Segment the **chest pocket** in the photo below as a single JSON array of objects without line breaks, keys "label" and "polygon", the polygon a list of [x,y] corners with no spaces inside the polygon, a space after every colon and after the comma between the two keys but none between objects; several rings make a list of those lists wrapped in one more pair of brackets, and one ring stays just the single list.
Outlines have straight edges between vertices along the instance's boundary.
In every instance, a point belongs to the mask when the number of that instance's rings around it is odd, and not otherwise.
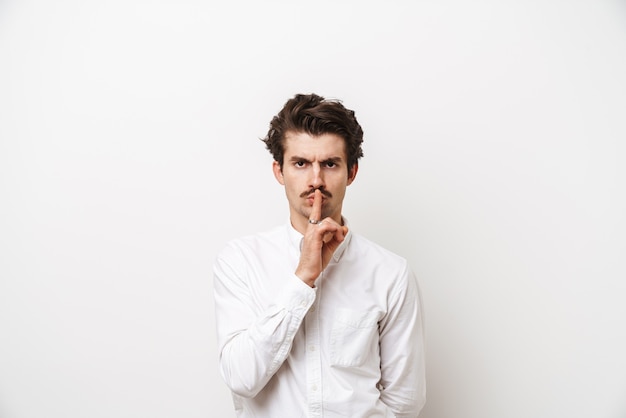
[{"label": "chest pocket", "polygon": [[374,360],[378,363],[378,355],[379,349],[378,340],[379,336],[378,331],[378,322],[383,313],[376,311],[356,311],[344,308],[336,308],[330,339],[330,360],[332,365],[348,367],[362,366],[368,360]]}]

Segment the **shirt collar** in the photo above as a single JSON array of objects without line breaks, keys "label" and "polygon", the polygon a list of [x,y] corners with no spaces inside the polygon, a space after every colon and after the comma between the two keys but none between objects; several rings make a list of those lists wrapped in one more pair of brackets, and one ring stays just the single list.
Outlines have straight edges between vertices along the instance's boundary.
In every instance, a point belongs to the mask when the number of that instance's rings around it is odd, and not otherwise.
[{"label": "shirt collar", "polygon": [[[296,250],[298,254],[300,254],[303,235],[295,229],[289,220],[287,223],[287,230],[289,238],[290,246]],[[338,262],[341,258],[344,252],[348,246],[350,242],[352,237],[352,233],[350,228],[343,242],[339,246],[333,255],[333,261]],[[348,222],[346,218],[342,216],[343,225],[349,226]]]}]

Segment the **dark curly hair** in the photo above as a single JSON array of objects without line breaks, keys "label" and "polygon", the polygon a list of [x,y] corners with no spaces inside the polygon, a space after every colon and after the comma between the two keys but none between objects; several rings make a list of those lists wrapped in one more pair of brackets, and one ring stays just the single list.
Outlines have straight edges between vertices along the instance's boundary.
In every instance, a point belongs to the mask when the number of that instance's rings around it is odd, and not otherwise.
[{"label": "dark curly hair", "polygon": [[267,136],[262,140],[282,169],[284,160],[284,142],[287,132],[304,133],[314,136],[331,133],[342,137],[345,143],[348,171],[357,163],[359,158],[363,156],[361,145],[363,141],[363,131],[356,118],[354,111],[345,108],[339,100],[328,100],[316,94],[298,94],[287,101],[279,113],[272,119]]}]

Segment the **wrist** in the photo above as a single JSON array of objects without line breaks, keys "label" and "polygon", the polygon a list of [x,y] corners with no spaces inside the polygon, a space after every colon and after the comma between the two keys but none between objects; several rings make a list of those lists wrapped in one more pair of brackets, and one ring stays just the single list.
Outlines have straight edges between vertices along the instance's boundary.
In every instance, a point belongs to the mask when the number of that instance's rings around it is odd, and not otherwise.
[{"label": "wrist", "polygon": [[315,286],[315,282],[318,276],[316,274],[315,276],[309,273],[304,272],[299,269],[297,269],[295,273],[296,276],[306,284],[312,288],[316,287]]}]

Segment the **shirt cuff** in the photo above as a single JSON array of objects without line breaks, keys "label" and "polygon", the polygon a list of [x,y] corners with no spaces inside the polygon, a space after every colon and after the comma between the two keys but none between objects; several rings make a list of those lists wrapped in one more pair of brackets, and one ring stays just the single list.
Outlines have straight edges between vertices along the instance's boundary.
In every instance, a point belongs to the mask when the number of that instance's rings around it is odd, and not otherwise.
[{"label": "shirt cuff", "polygon": [[294,274],[292,278],[286,281],[282,292],[276,295],[275,303],[279,306],[283,306],[287,311],[300,318],[304,317],[315,300],[316,294],[316,288],[312,288],[306,284]]}]

